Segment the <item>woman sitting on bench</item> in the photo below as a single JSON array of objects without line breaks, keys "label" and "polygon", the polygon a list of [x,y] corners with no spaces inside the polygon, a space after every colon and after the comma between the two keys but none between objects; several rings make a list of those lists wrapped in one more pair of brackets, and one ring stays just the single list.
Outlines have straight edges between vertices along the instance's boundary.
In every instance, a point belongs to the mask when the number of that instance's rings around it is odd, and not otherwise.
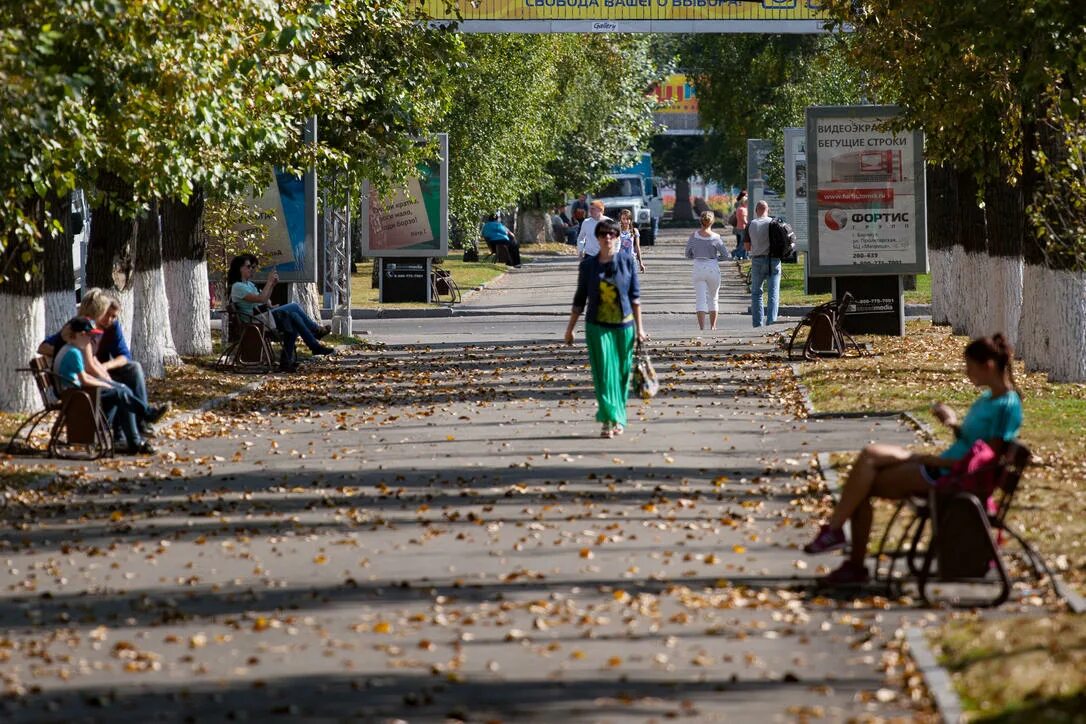
[{"label": "woman sitting on bench", "polygon": [[155,454],[155,449],[139,434],[140,423],[155,423],[171,408],[169,404],[151,407],[141,400],[124,384],[100,379],[87,370],[86,361],[92,354],[92,338],[102,334],[102,330],[97,328],[93,320],[82,317],[74,317],[62,328],[61,335],[66,343],[60,350],[53,365],[63,387],[99,387],[99,399],[102,409],[115,432],[123,434],[127,446],[121,451],[130,454]]},{"label": "woman sitting on bench", "polygon": [[953,430],[956,441],[939,456],[914,454],[905,448],[888,444],[872,444],[865,447],[852,467],[831,517],[804,551],[810,555],[845,548],[844,522],[851,521],[851,547],[848,560],[821,581],[835,586],[866,583],[869,575],[865,560],[872,523],[871,497],[900,499],[911,496],[924,496],[953,463],[966,455],[977,440],[986,440],[998,453],[1004,442],[1015,440],[1023,419],[1021,400],[1015,388],[1012,365],[1013,350],[1001,334],[973,340],[964,350],[966,375],[975,386],[985,388],[959,425],[955,412],[941,402],[933,405],[932,412],[940,422]]}]

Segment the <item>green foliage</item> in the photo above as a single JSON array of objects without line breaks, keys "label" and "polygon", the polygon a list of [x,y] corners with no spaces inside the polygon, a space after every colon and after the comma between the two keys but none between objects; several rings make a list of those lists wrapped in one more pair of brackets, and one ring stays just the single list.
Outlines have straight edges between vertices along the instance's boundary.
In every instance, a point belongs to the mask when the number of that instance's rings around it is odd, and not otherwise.
[{"label": "green foliage", "polygon": [[450,213],[469,224],[487,212],[524,202],[541,206],[561,199],[571,191],[588,191],[603,183],[611,166],[633,159],[639,149],[644,149],[652,129],[652,111],[656,102],[646,92],[658,75],[649,42],[641,36],[581,36],[557,35],[475,35],[465,38],[467,59],[451,80],[455,89],[452,104],[442,123],[450,135]]},{"label": "green foliage", "polygon": [[847,35],[697,35],[689,37],[680,58],[697,91],[702,125],[710,131],[703,152],[708,164],[700,170],[703,175],[722,181],[744,181],[746,174],[746,139],[765,138],[777,142],[778,151],[775,155],[780,165],[784,128],[804,125],[806,107],[814,105],[856,104],[863,95],[861,76],[849,56]]}]

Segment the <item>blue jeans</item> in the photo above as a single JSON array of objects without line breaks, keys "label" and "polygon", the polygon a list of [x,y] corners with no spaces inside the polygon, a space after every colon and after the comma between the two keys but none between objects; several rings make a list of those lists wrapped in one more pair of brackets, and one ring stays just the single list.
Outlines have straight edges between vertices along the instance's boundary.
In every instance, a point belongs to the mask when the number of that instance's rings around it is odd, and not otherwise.
[{"label": "blue jeans", "polygon": [[145,406],[149,404],[148,399],[144,372],[142,366],[138,361],[131,360],[125,365],[109,370],[111,379],[127,386],[130,390]]},{"label": "blue jeans", "polygon": [[321,328],[315,321],[311,319],[297,303],[291,303],[274,308],[273,312],[278,330],[282,339],[282,351],[281,362],[290,362],[294,360],[297,337],[301,337],[310,350],[317,350],[323,346],[315,335]]},{"label": "blue jeans", "polygon": [[138,424],[146,420],[150,412],[145,402],[141,401],[127,385],[117,382],[112,382],[109,387],[100,388],[99,395],[101,404],[116,439],[119,433],[123,435],[131,448],[142,443],[142,437],[139,431]]},{"label": "blue jeans", "polygon": [[[752,257],[751,278],[751,306],[753,327],[757,328],[763,325],[763,317],[766,325],[772,324],[776,321],[779,309],[779,303],[781,272],[781,259],[772,259],[767,256]],[[763,285],[768,281],[768,306],[763,308]]]},{"label": "blue jeans", "polygon": [[733,253],[733,258],[740,259],[746,259],[748,255],[744,243],[746,235],[746,230],[736,230],[736,237],[737,240],[735,249]]}]

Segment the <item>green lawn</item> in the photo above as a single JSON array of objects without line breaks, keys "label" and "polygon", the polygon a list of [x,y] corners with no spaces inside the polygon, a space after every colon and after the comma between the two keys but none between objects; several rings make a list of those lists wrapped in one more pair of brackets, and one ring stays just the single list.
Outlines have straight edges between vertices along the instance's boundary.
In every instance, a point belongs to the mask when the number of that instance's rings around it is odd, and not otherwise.
[{"label": "green lawn", "polygon": [[[804,261],[806,253],[801,251],[798,264],[782,264],[781,296],[780,303],[787,306],[815,306],[830,300],[830,294],[814,295],[804,294]],[[916,291],[905,291],[905,301],[909,304],[931,304],[931,274],[917,275]],[[742,267],[745,273],[749,273],[749,261],[744,261]]]},{"label": "green lawn", "polygon": [[[506,269],[505,265],[489,261],[484,257],[479,263],[465,263],[458,257],[449,256],[439,265],[451,273],[461,292],[466,292],[494,279],[504,273]],[[366,259],[357,264],[357,272],[351,276],[351,296],[352,306],[356,308],[374,308],[382,306],[407,307],[419,307],[434,306],[423,303],[407,303],[391,305],[381,305],[378,300],[379,290],[371,286],[373,259]]]}]

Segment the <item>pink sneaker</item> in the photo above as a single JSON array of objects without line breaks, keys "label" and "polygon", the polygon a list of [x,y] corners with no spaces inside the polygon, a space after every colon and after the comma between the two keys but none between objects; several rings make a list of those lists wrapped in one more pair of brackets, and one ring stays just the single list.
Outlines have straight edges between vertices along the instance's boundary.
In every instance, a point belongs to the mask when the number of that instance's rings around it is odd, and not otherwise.
[{"label": "pink sneaker", "polygon": [[826,523],[820,527],[819,531],[814,540],[803,548],[804,552],[808,554],[818,554],[841,549],[845,547],[847,543],[843,530],[830,528]]},{"label": "pink sneaker", "polygon": [[828,586],[838,586],[861,585],[868,583],[870,578],[868,569],[863,565],[855,565],[850,561],[846,560],[836,569],[832,571],[827,575],[818,579],[819,583]]}]

